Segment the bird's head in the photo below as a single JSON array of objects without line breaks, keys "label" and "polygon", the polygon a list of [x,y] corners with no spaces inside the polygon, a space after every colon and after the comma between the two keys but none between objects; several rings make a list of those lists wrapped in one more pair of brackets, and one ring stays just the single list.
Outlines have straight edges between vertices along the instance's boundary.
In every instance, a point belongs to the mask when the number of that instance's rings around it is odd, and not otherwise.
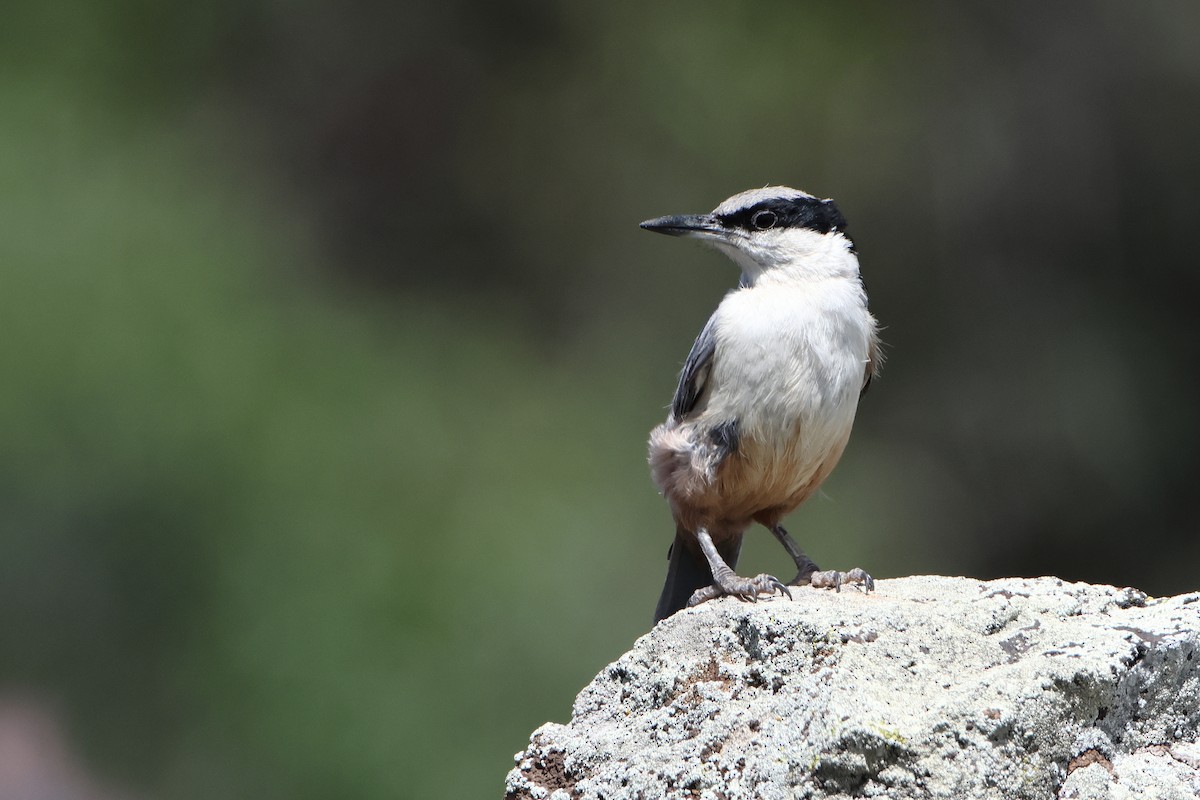
[{"label": "bird's head", "polygon": [[851,241],[845,234],[846,221],[832,200],[819,198],[789,187],[772,186],[743,192],[730,197],[708,214],[665,216],[640,223],[640,227],[655,232],[698,239],[715,247],[730,256],[743,270],[744,282],[753,283],[764,273],[782,269],[790,273],[829,273],[858,272]]}]

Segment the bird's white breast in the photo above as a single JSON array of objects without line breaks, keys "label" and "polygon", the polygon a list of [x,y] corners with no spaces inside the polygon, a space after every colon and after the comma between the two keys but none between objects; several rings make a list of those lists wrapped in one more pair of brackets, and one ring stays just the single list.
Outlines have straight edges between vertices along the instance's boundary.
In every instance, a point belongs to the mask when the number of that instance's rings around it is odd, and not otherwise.
[{"label": "bird's white breast", "polygon": [[767,445],[767,451],[790,451],[814,471],[830,451],[843,445],[852,425],[863,380],[874,323],[867,310],[860,283],[854,278],[834,277],[805,282],[760,284],[730,293],[717,311],[716,344],[708,401],[703,416],[709,420],[738,419],[740,436],[749,444]]}]

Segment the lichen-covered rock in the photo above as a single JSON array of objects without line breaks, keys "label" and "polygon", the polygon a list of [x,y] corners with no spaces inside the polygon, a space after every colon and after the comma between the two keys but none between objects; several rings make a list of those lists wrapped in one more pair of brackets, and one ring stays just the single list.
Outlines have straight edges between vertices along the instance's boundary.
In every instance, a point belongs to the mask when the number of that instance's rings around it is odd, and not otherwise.
[{"label": "lichen-covered rock", "polygon": [[765,598],[756,605],[725,598],[673,615],[637,641],[632,650],[602,671],[577,698],[569,725],[547,724],[535,731],[506,781],[507,797],[558,800],[797,798],[1079,798],[1200,798],[1200,594],[1150,600],[1137,590],[1069,583],[1052,578],[981,581],[943,576],[880,580],[876,594],[793,588],[794,600]]}]

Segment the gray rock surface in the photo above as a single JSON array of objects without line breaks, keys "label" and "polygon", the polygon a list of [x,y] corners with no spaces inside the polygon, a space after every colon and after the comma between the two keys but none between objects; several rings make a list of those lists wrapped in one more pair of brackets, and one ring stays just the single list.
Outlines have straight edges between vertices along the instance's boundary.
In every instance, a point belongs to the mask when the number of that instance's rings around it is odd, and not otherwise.
[{"label": "gray rock surface", "polygon": [[506,797],[542,800],[652,798],[993,798],[1200,798],[1200,633],[1200,593],[1152,600],[1135,590],[1066,582],[1053,578],[982,581],[944,576],[880,580],[876,594],[795,588],[793,601],[778,597],[753,604],[725,598],[676,614],[653,629],[579,693],[569,725],[549,723],[536,730],[506,780]]}]

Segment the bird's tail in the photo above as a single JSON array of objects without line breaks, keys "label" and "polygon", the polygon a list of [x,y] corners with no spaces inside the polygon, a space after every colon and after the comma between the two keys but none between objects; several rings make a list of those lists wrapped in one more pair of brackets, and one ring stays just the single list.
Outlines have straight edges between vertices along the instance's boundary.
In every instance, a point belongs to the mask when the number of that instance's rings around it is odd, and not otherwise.
[{"label": "bird's tail", "polygon": [[[692,533],[679,527],[668,555],[669,565],[665,583],[654,616],[655,623],[686,607],[689,599],[696,590],[710,585],[713,581],[711,570]],[[729,567],[735,569],[740,552],[741,536],[728,538],[717,545],[718,552]]]}]

